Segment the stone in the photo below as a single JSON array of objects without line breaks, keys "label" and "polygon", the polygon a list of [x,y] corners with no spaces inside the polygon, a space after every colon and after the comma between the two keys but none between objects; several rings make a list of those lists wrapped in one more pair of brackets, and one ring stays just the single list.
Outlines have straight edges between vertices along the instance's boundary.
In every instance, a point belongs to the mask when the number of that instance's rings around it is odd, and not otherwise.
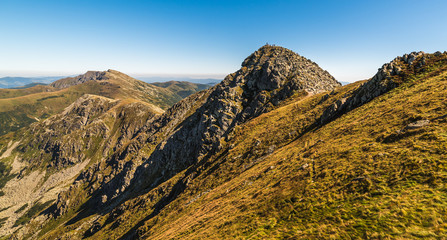
[{"label": "stone", "polygon": [[428,120],[418,120],[420,121],[413,122],[409,124],[405,127],[406,130],[415,129],[421,128],[426,126],[430,124],[430,121]]}]

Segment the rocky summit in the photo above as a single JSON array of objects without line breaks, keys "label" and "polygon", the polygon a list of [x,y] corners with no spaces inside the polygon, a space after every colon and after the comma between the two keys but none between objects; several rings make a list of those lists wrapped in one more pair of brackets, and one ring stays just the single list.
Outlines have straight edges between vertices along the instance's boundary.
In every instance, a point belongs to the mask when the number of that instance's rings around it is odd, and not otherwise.
[{"label": "rocky summit", "polygon": [[[426,237],[445,238],[445,172],[447,139],[445,133],[447,53],[413,53],[399,57],[384,65],[371,79],[343,86],[315,63],[283,47],[265,45],[246,58],[239,69],[211,88],[173,82],[157,86],[147,85],[116,71],[90,72],[77,77],[59,80],[51,85],[59,91],[90,86],[113,86],[114,91],[83,94],[59,112],[4,136],[0,141],[0,158],[2,175],[0,179],[0,235],[13,239],[182,239],[286,238],[290,239],[347,238],[385,238],[391,232],[399,239]],[[194,89],[203,89],[171,105],[167,104],[169,87],[177,94]]]},{"label": "rocky summit", "polygon": [[89,71],[84,74],[80,75],[76,77],[70,77],[58,80],[50,84],[50,86],[57,88],[65,88],[76,85],[81,84],[87,81],[96,81],[107,80],[108,78],[107,73],[110,73],[114,70],[108,70],[107,72],[93,71]]}]

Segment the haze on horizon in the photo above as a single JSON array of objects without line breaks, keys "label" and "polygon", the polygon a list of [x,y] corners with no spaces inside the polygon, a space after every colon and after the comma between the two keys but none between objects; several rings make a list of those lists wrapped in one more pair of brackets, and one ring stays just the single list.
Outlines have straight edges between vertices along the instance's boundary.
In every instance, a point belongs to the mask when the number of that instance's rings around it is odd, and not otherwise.
[{"label": "haze on horizon", "polygon": [[40,1],[2,0],[0,4],[0,26],[2,33],[0,40],[0,76],[52,76],[81,74],[88,70],[101,70],[114,69],[133,76],[222,77],[237,70],[244,58],[266,43],[286,47],[315,62],[334,76],[337,80],[350,82],[372,77],[380,66],[397,56],[414,51],[434,52],[447,50],[447,28],[446,1],[436,0],[423,2],[414,0],[378,1],[223,1],[85,1]]}]

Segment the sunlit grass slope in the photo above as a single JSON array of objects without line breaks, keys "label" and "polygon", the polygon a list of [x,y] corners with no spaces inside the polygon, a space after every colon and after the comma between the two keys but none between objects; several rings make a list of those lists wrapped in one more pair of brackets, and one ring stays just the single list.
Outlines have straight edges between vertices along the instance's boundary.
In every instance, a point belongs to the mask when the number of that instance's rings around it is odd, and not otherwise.
[{"label": "sunlit grass slope", "polygon": [[[226,147],[211,160],[199,163],[153,190],[126,202],[119,209],[117,216],[106,215],[101,218],[105,228],[91,237],[95,239],[107,236],[117,238],[134,230],[137,237],[153,239],[219,239],[238,238],[261,239],[275,238],[306,239],[350,239],[365,238],[390,239],[427,238],[438,239],[447,237],[447,101],[447,75],[445,71],[435,71],[436,74],[420,74],[408,79],[397,88],[346,114],[323,126],[315,124],[325,109],[336,100],[348,95],[362,83],[357,83],[345,86],[331,93],[310,96],[300,93],[277,109],[252,120],[238,128],[230,139],[224,139]],[[171,191],[180,181],[188,187],[167,205],[159,209],[155,203],[159,202],[163,192]],[[408,124],[419,120],[430,120],[428,125],[414,129],[407,128]],[[437,66],[433,70],[440,70],[443,66]]]}]

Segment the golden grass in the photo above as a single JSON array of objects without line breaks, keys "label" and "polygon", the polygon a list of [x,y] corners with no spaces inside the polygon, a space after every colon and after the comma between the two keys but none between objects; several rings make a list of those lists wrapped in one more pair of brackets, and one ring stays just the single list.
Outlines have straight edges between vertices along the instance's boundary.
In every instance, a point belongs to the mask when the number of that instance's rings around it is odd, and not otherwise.
[{"label": "golden grass", "polygon": [[[429,238],[446,238],[447,195],[445,182],[447,178],[447,134],[446,119],[438,118],[446,114],[447,74],[403,86],[363,106],[320,128],[312,130],[287,144],[288,134],[294,130],[299,133],[321,110],[312,105],[322,99],[319,95],[290,104],[252,120],[236,131],[234,138],[230,143],[235,147],[220,159],[214,159],[219,169],[214,171],[205,170],[178,199],[164,208],[158,216],[146,222],[146,227],[140,227],[142,232],[148,231],[145,236],[155,239],[180,238],[184,239],[243,238],[255,239],[278,238],[332,238],[336,239],[355,238],[384,238],[403,239],[424,237]],[[393,137],[394,132],[402,129],[409,123],[419,119],[431,119],[431,124],[424,128]],[[269,156],[268,148],[275,144],[279,149]],[[188,205],[184,205],[199,194],[199,199]],[[349,90],[350,86],[346,86],[340,93]]]}]

